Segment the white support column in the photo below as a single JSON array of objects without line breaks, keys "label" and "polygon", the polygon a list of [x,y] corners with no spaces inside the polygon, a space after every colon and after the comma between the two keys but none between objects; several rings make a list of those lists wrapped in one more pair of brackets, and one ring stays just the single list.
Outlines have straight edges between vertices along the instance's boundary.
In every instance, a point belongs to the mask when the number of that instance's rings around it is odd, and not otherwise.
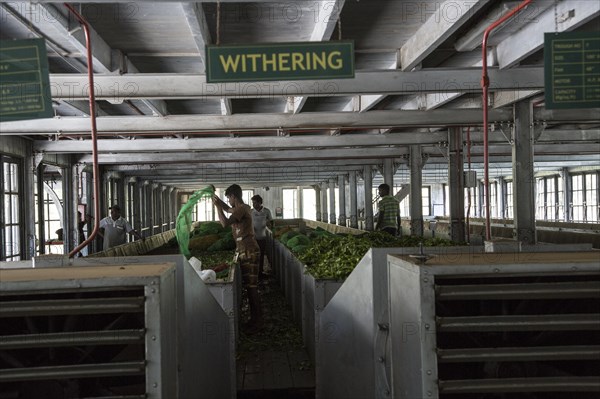
[{"label": "white support column", "polygon": [[161,232],[165,232],[168,228],[169,220],[169,186],[161,186],[161,211],[162,219],[161,228]]},{"label": "white support column", "polygon": [[315,195],[316,199],[315,203],[316,205],[316,220],[318,221],[322,221],[321,210],[321,187],[318,185],[314,185],[313,187],[315,191]]},{"label": "white support column", "polygon": [[506,182],[504,177],[500,176],[497,178],[498,184],[498,210],[499,208],[498,217],[504,220],[507,216],[507,212],[506,193]]},{"label": "white support column", "polygon": [[332,224],[336,224],[336,218],[335,197],[335,178],[334,180],[333,178],[329,180],[329,223]]},{"label": "white support column", "polygon": [[138,233],[142,234],[141,230],[143,225],[141,216],[142,202],[143,201],[142,196],[143,184],[140,183],[140,179],[134,177],[129,179],[133,185],[132,212],[131,219],[133,222],[132,226]]},{"label": "white support column", "polygon": [[339,203],[339,213],[338,224],[341,226],[346,226],[346,203],[345,199],[346,195],[345,184],[346,175],[342,174],[338,176]]},{"label": "white support column", "polygon": [[363,176],[364,181],[365,203],[365,229],[368,231],[374,231],[373,209],[372,186],[373,186],[372,175],[372,167],[368,165],[364,167]]},{"label": "white support column", "polygon": [[174,229],[176,226],[176,219],[178,215],[177,198],[177,191],[175,188],[171,188],[170,191],[170,198],[169,202],[170,206],[170,218],[169,229]]},{"label": "white support column", "polygon": [[394,177],[395,172],[394,168],[393,159],[389,158],[385,158],[387,159],[384,159],[383,171],[384,183],[389,185],[390,187],[390,194],[393,195],[394,185],[393,177]]},{"label": "white support column", "polygon": [[145,180],[142,187],[141,194],[142,195],[141,202],[143,205],[141,209],[144,211],[140,213],[142,224],[142,229],[146,229],[147,233],[143,236],[148,236],[152,235],[153,216],[152,213],[152,186],[150,181]]},{"label": "white support column", "polygon": [[350,228],[358,228],[358,219],[357,190],[357,184],[356,171],[349,171],[349,185],[350,207]]},{"label": "white support column", "polygon": [[411,235],[419,236],[423,236],[424,224],[423,225],[422,202],[422,172],[423,162],[420,145],[410,145],[410,206],[411,228]]},{"label": "white support column", "polygon": [[327,195],[328,187],[327,182],[322,182],[321,185],[321,221],[325,223],[329,222],[328,221],[328,212]]},{"label": "white support column", "polygon": [[296,187],[297,193],[297,218],[302,219],[304,218],[303,205],[303,188],[302,186],[298,186]]}]

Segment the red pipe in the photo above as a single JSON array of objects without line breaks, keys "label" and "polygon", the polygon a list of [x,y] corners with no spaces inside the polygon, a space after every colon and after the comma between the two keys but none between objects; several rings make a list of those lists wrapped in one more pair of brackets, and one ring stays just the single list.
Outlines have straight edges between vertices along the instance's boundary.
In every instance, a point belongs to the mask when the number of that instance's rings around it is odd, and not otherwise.
[{"label": "red pipe", "polygon": [[485,215],[486,219],[485,226],[486,240],[491,240],[491,234],[490,210],[489,195],[489,165],[488,142],[488,89],[490,84],[487,69],[487,43],[490,33],[495,29],[533,1],[531,0],[525,0],[521,3],[512,9],[506,14],[486,28],[483,38],[482,45],[482,65],[483,63],[481,84],[483,91],[483,121],[484,133],[483,137],[484,155],[484,187],[485,209]]},{"label": "red pipe", "polygon": [[98,162],[97,133],[95,106],[95,99],[93,75],[93,68],[91,42],[91,37],[89,31],[89,26],[86,20],[68,3],[63,3],[66,7],[77,19],[84,30],[86,43],[88,67],[89,93],[89,100],[91,127],[93,166],[93,172],[94,188],[93,192],[94,200],[94,210],[95,220],[94,227],[91,233],[85,241],[79,245],[69,253],[69,257],[72,258],[91,242],[99,232],[100,210],[99,199],[100,187],[99,182],[100,178]]}]

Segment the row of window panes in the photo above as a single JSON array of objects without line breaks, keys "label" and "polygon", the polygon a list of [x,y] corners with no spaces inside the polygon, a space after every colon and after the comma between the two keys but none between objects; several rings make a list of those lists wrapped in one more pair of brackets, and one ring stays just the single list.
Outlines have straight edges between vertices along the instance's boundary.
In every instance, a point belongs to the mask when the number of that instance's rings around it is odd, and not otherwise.
[{"label": "row of window panes", "polygon": [[[4,188],[5,248],[6,259],[20,259],[19,222],[19,172],[17,163],[3,161]],[[572,201],[569,205],[572,213],[572,222],[597,222],[600,217],[598,172],[572,175]],[[552,176],[537,179],[536,218],[543,220],[565,220],[565,209],[562,177],[558,176]],[[57,206],[62,206],[62,181],[49,180],[45,182],[58,196],[61,204],[54,204],[53,198],[44,190],[43,202],[46,218],[44,243],[56,237],[56,231],[62,226]],[[492,182],[490,186],[490,209],[493,217],[513,218],[513,189],[512,182],[506,182],[504,192],[505,215],[499,215],[498,198],[498,182]],[[283,189],[283,218],[298,218],[299,201],[297,189]],[[314,189],[303,189],[302,195],[303,217],[312,220],[316,219],[316,198]],[[194,220],[216,220],[211,201],[200,201],[194,212]],[[469,191],[471,195],[471,216],[477,216],[479,209],[483,204],[478,200],[480,196],[479,187],[465,191],[465,209],[467,208]],[[154,194],[151,185],[145,185],[146,193],[143,200],[145,210],[152,201],[165,203],[165,199],[169,194],[165,191],[161,202],[159,195]],[[423,216],[431,215],[431,187],[422,187]],[[410,215],[410,201],[408,196],[401,201],[401,216],[406,217]],[[154,224],[165,218],[168,211],[155,205]],[[254,190],[243,190],[244,202],[250,205]],[[109,199],[116,200],[116,186],[108,185]],[[339,192],[335,191],[336,214],[339,214]],[[47,254],[60,250],[46,245]],[[373,205],[376,212],[376,190],[373,190]],[[127,197],[127,202],[133,200],[133,192],[129,190]],[[400,190],[402,186],[394,186],[394,192]],[[446,201],[448,197],[448,189],[446,185]],[[183,204],[188,199],[183,196]],[[446,214],[449,207],[445,206]]]}]

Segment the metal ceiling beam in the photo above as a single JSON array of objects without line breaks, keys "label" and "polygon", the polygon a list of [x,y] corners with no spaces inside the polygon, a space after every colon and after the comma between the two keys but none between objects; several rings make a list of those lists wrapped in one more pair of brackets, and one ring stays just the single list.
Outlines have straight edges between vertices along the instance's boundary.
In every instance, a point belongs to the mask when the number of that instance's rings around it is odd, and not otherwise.
[{"label": "metal ceiling beam", "polygon": [[[89,117],[90,111],[89,102],[79,101],[74,101],[70,102],[66,101],[60,101],[59,99],[58,103],[70,109],[74,110],[76,115],[82,114],[86,117]],[[108,114],[104,111],[96,103],[96,116],[107,116]]]},{"label": "metal ceiling beam", "polygon": [[496,91],[492,96],[492,106],[495,108],[500,108],[505,106],[514,104],[518,102],[542,93],[542,90],[512,90],[510,91]]},{"label": "metal ceiling beam", "polygon": [[149,163],[149,162],[137,164],[105,164],[106,169],[124,172],[142,170],[154,170],[162,168],[177,169],[199,168],[224,170],[225,169],[235,169],[242,168],[246,169],[263,168],[276,168],[281,169],[291,167],[339,168],[341,171],[345,168],[361,168],[365,165],[377,165],[382,163],[382,159],[350,159],[328,160],[312,160],[309,165],[304,161],[273,161],[263,162],[259,161],[253,162],[221,162],[205,163],[197,159],[190,161],[181,161],[174,159],[169,164]]},{"label": "metal ceiling beam", "polygon": [[[371,111],[363,113],[334,112],[289,114],[236,114],[228,116],[214,115],[173,115],[166,117],[132,116],[122,117],[105,117],[97,118],[97,128],[100,133],[111,133],[132,134],[136,132],[160,132],[164,133],[214,131],[244,131],[282,129],[366,128],[379,127],[440,126],[455,125],[477,125],[482,123],[482,111],[475,109],[464,109],[458,110],[439,109],[428,111]],[[0,123],[0,131],[4,134],[32,135],[37,134],[74,133],[89,134],[89,120],[85,118],[73,117],[58,118],[18,121]],[[489,112],[490,123],[513,120],[512,110],[494,109]],[[580,114],[585,110],[569,111],[565,118]],[[553,116],[562,116],[562,113],[548,114],[544,120],[554,120]]]},{"label": "metal ceiling beam", "polygon": [[[397,95],[401,94],[449,92],[480,92],[479,81],[481,72],[479,68],[438,68],[409,72],[404,72],[395,70],[357,71],[354,79],[281,81],[267,82],[244,82],[221,84],[206,84],[206,75],[151,74],[95,75],[96,97],[99,100],[121,101],[125,99],[204,99],[212,97],[247,98],[281,98],[286,100],[291,96],[353,96],[359,94]],[[543,67],[520,67],[502,71],[490,67],[491,90],[509,90],[544,89]],[[69,100],[82,100],[87,98],[87,74],[50,74],[51,93],[53,98]]]},{"label": "metal ceiling beam", "polygon": [[[18,11],[19,7],[33,7],[35,6],[24,2],[19,3],[13,2],[15,3],[0,3],[0,18],[7,18],[7,15],[10,15],[24,27],[31,32],[32,35],[44,39],[48,48],[55,52],[60,59],[72,68],[77,71],[84,74],[87,73],[87,66],[78,59],[67,56],[68,55],[68,51],[62,47],[62,43],[57,42],[45,34],[42,29],[38,29],[38,27],[33,25],[32,18],[24,17],[22,12]],[[47,55],[50,57],[54,56],[51,52]]]},{"label": "metal ceiling beam", "polygon": [[566,31],[570,31],[600,15],[600,2],[596,1],[582,0],[565,0],[557,3],[556,8],[556,16],[554,6],[548,9],[538,17],[536,23],[531,23],[498,44],[497,49],[498,62],[501,69],[508,68],[516,64],[526,57],[543,48],[544,42],[544,32],[554,32],[558,27],[558,32]]},{"label": "metal ceiling beam", "polygon": [[[220,151],[243,150],[327,148],[389,146],[399,146],[415,144],[434,144],[447,142],[447,134],[444,130],[437,132],[410,132],[392,133],[384,135],[360,134],[332,136],[318,136],[314,135],[292,136],[217,138],[196,138],[180,139],[174,138],[129,140],[125,147],[123,139],[103,139],[98,141],[98,151],[103,152],[130,152],[161,151],[165,152],[174,151],[212,151],[216,149]],[[549,129],[543,131],[536,143],[548,143],[557,142],[562,144],[585,141],[592,149],[600,140],[600,129],[580,130],[553,130]],[[33,150],[47,153],[84,153],[90,151],[90,144],[89,140],[33,141]],[[508,143],[508,134],[498,130],[490,133],[489,138],[490,143]],[[471,142],[475,148],[482,142],[482,133],[473,131],[471,135]]]},{"label": "metal ceiling beam", "polygon": [[[50,24],[60,37],[60,41],[68,42],[78,50],[82,54],[86,54],[86,43],[84,31],[76,20],[68,18],[68,11],[64,8],[59,8],[52,4],[42,4],[38,5],[45,10],[47,18],[39,18],[46,24]],[[94,73],[109,73],[113,72],[113,60],[112,58],[113,50],[94,29],[90,25],[89,29],[92,46],[92,53]],[[43,31],[48,32],[47,28]]]},{"label": "metal ceiling beam", "polygon": [[345,0],[331,0],[327,1],[324,1],[319,4],[319,11],[315,18],[317,19],[311,35],[310,41],[326,41],[330,40],[336,25],[338,21],[345,3]]},{"label": "metal ceiling beam", "polygon": [[[461,37],[456,40],[454,47],[458,52],[469,52],[481,47],[484,33],[485,31],[492,22],[497,20],[519,4],[523,0],[512,0],[505,2],[501,2],[484,15],[479,22]],[[542,1],[535,1],[513,17],[495,29],[493,34],[488,42],[488,46],[494,46],[508,35],[517,31],[527,24],[535,22],[540,14],[544,12],[547,8],[553,6],[553,2],[544,0]]]},{"label": "metal ceiling beam", "polygon": [[[52,4],[38,4],[44,10],[46,18],[35,19],[43,22],[37,22],[50,25],[59,37],[57,38],[52,37],[53,40],[67,42],[76,48],[82,54],[86,54],[86,43],[84,31],[76,20],[68,18],[68,12]],[[117,61],[120,56],[127,61],[122,66],[125,66],[126,71],[134,74],[138,72],[137,68],[123,56],[120,52],[113,50],[93,28],[89,26],[90,38],[92,45],[92,62],[95,73],[111,74],[120,67],[121,63]],[[152,111],[156,115],[163,116],[167,114],[166,109],[166,104],[162,101],[153,101],[141,99]],[[43,30],[47,33],[51,29],[46,28]],[[84,97],[79,100],[85,100]]]},{"label": "metal ceiling beam", "polygon": [[436,11],[418,30],[400,49],[400,66],[403,71],[410,71],[419,64],[453,34],[479,10],[490,2],[490,0],[462,1],[446,0],[440,4],[436,1]]},{"label": "metal ceiling beam", "polygon": [[[345,3],[345,0],[334,0],[332,1],[324,1],[319,4],[315,3],[315,10],[318,10],[316,16],[316,22],[312,30],[310,41],[329,41],[341,14],[342,9]],[[299,113],[306,102],[307,98],[306,96],[295,96],[286,100],[285,107],[285,112]]]},{"label": "metal ceiling beam", "polygon": [[206,58],[205,49],[206,45],[213,44],[212,40],[204,11],[203,12],[202,2],[195,3],[181,3],[183,13],[198,51],[198,54],[202,62],[202,66],[199,72],[204,74],[206,67]]},{"label": "metal ceiling beam", "polygon": [[[135,116],[121,117],[105,117],[97,118],[98,133],[106,133],[134,134],[136,132],[159,132],[164,133],[214,131],[248,131],[282,129],[299,129],[306,130],[332,128],[353,129],[381,127],[452,126],[479,125],[482,121],[482,112],[478,109],[439,109],[427,111],[371,111],[364,113],[332,112],[328,113],[276,114],[235,114],[230,116],[210,115],[182,115],[163,117]],[[4,134],[33,135],[37,134],[76,133],[87,134],[89,130],[89,122],[87,118],[71,117],[5,122],[0,123],[0,131]],[[600,123],[599,108],[573,110],[556,110],[534,109],[534,121]],[[502,109],[494,109],[489,112],[489,123],[513,121],[512,110]]]},{"label": "metal ceiling beam", "polygon": [[[386,97],[385,95],[360,95],[356,96],[349,102],[346,105],[342,110],[343,111],[365,112],[371,109]],[[397,63],[397,59],[385,69],[396,70],[398,66]]]},{"label": "metal ceiling beam", "polygon": [[548,129],[544,129],[538,138],[536,142],[563,142],[586,141],[600,143],[600,129],[576,130]]},{"label": "metal ceiling beam", "polygon": [[[357,171],[363,170],[364,165],[344,166],[293,166],[271,167],[250,167],[246,164],[240,164],[233,167],[219,168],[212,167],[212,164],[202,164],[192,168],[173,167],[172,165],[164,165],[158,168],[139,170],[129,170],[124,173],[128,176],[175,176],[178,174],[195,175],[211,173],[212,174],[235,173],[239,173],[243,172],[270,175],[286,175],[293,172],[302,175],[319,173],[323,173]],[[106,167],[105,170],[122,171],[122,168]]]},{"label": "metal ceiling beam", "polygon": [[[399,162],[403,161],[408,152],[405,148],[394,148],[390,149],[362,149],[342,150],[334,149],[308,152],[295,150],[281,151],[244,151],[235,153],[235,161],[241,170],[251,170],[250,165],[263,161],[269,165],[288,165],[292,162],[305,165],[309,162],[317,164],[324,163],[331,165],[348,165],[352,164],[379,165],[385,157],[395,159]],[[99,154],[99,160],[100,164],[130,165],[134,169],[140,164],[153,164],[158,170],[163,164],[187,162],[197,163],[199,169],[204,164],[229,162],[233,157],[232,153],[205,153],[185,152],[180,154],[166,153],[135,153]],[[536,166],[542,162],[555,162],[559,166],[598,165],[598,157],[594,150],[579,154],[553,153],[558,146],[548,147],[549,153],[535,155]],[[429,167],[447,168],[447,155],[439,148],[426,148]],[[500,163],[504,162],[510,165],[512,159],[510,155],[510,146],[491,147],[490,161],[494,163],[494,169]],[[482,162],[482,148],[473,148],[471,157],[474,169],[476,164]],[[75,160],[81,163],[92,163],[92,158],[90,154],[83,154]],[[582,146],[570,148],[578,150]]]},{"label": "metal ceiling beam", "polygon": [[[127,141],[125,146],[123,139],[106,139],[98,140],[98,151],[103,152],[120,152],[124,150],[128,152],[161,151],[165,152],[174,151],[223,151],[261,149],[284,149],[354,147],[392,146],[429,143],[447,142],[447,132],[425,133],[403,133],[380,135],[355,135],[321,136],[310,135],[296,136],[215,138],[163,139],[137,139]],[[34,150],[49,153],[78,153],[90,151],[90,142],[81,140],[67,141],[60,141],[37,141],[33,143]]]},{"label": "metal ceiling beam", "polygon": [[232,103],[230,99],[226,98],[221,98],[220,101],[221,115],[232,115]]},{"label": "metal ceiling beam", "polygon": [[[394,158],[401,157],[408,152],[405,148],[354,148],[350,149],[331,149],[307,151],[303,150],[256,151],[221,152],[215,151],[199,153],[195,152],[174,153],[127,153],[123,152],[118,154],[99,154],[99,163],[134,164],[140,163],[183,162],[196,161],[200,159],[204,162],[220,162],[229,161],[233,159],[237,162],[275,161],[302,160],[307,161],[318,160],[361,159]],[[77,158],[77,162],[88,163],[92,161],[91,154],[85,154]]]}]

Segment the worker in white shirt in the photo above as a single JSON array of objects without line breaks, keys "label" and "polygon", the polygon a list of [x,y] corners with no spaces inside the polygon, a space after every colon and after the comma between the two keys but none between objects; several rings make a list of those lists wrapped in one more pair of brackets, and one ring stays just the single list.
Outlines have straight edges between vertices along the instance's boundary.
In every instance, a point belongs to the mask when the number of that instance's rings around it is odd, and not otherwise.
[{"label": "worker in white shirt", "polygon": [[125,218],[121,217],[121,208],[117,205],[113,205],[110,209],[110,215],[101,220],[99,226],[99,233],[103,240],[103,250],[106,250],[112,247],[126,243],[126,233],[130,234],[138,239],[143,239],[137,231],[133,229],[129,222]]},{"label": "worker in white shirt", "polygon": [[263,206],[263,198],[259,195],[254,195],[251,199],[253,207],[252,211],[252,215],[255,237],[260,249],[259,272],[259,280],[265,278],[264,267],[264,261],[267,237],[267,227],[272,228],[273,226],[273,220],[271,212],[269,209]]}]

